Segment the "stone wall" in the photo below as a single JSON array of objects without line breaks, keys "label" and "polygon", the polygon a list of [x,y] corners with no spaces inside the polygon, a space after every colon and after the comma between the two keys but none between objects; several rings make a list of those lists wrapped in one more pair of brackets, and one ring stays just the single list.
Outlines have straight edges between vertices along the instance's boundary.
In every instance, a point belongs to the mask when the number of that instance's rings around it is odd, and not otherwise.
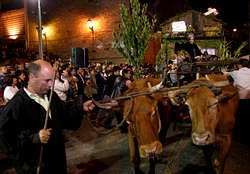
[{"label": "stone wall", "polygon": [[0,13],[0,37],[7,39],[17,39],[24,38],[24,29],[25,25],[24,18],[24,10],[23,8],[21,9],[11,10],[4,12]]},{"label": "stone wall", "polygon": [[[51,2],[47,0],[42,4],[43,11],[46,11],[46,15],[42,15],[43,26],[43,30],[46,31],[46,39],[43,35],[44,43],[44,50],[66,57],[71,57],[71,48],[78,47],[89,48],[89,58],[90,62],[97,61],[110,61],[118,63],[125,61],[119,53],[112,46],[112,34],[114,30],[118,25],[120,20],[119,7],[122,0],[102,0],[98,1],[82,0],[65,0],[63,1],[55,0]],[[29,44],[29,48],[36,50],[38,45],[36,14],[33,12],[36,11],[36,4],[29,4]],[[94,33],[87,26],[88,18],[95,22]],[[55,4],[47,4],[52,2]]]}]

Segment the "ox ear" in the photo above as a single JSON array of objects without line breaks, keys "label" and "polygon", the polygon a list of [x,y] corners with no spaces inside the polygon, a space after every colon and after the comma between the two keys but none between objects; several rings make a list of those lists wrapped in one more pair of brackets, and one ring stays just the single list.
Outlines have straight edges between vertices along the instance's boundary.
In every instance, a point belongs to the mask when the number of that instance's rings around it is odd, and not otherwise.
[{"label": "ox ear", "polygon": [[226,102],[230,99],[235,96],[235,93],[231,94],[223,94],[217,97],[218,98],[218,102],[222,102],[220,103]]},{"label": "ox ear", "polygon": [[218,96],[218,102],[222,102],[220,103],[226,102],[229,98],[229,96],[225,95],[221,95],[223,96]]}]

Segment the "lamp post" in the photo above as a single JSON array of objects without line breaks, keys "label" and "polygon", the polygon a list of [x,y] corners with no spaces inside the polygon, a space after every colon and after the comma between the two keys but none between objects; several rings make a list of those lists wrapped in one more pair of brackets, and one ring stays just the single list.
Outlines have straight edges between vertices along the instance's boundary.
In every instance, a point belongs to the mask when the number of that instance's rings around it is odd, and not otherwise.
[{"label": "lamp post", "polygon": [[95,37],[94,33],[95,35],[94,30],[94,22],[90,19],[88,19],[87,23],[88,27],[91,31],[92,37],[92,51],[94,51],[94,44]]},{"label": "lamp post", "polygon": [[48,48],[47,37],[46,33],[43,33],[45,44],[45,54],[48,55]]},{"label": "lamp post", "polygon": [[88,19],[87,24],[89,28],[93,33],[94,31],[94,22],[90,19]]},{"label": "lamp post", "polygon": [[43,50],[42,35],[42,24],[41,19],[42,21],[41,16],[41,4],[40,0],[36,1],[38,2],[38,33],[39,47],[39,58],[43,59]]}]

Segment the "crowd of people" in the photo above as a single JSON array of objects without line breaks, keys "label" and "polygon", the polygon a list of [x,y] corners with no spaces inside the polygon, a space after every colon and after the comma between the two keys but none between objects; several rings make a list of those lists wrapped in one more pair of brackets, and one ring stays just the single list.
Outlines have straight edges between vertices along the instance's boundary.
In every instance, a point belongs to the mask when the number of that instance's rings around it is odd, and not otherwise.
[{"label": "crowd of people", "polygon": [[[66,102],[71,101],[79,97],[81,100],[93,98],[97,100],[101,100],[105,97],[114,97],[119,95],[124,92],[130,83],[133,79],[132,75],[133,73],[132,67],[126,64],[116,65],[111,63],[107,64],[96,63],[91,65],[87,68],[71,66],[69,63],[65,63],[56,61],[53,65],[58,67],[57,70],[54,89],[60,99]],[[6,104],[14,95],[18,90],[22,88],[27,86],[28,74],[27,67],[29,63],[19,65],[11,66],[2,66],[0,70],[0,94],[2,105]]]},{"label": "crowd of people", "polygon": [[[64,144],[63,129],[79,129],[84,112],[92,112],[95,107],[92,99],[97,100],[106,100],[110,102],[109,106],[117,105],[117,102],[112,100],[116,97],[122,95],[130,86],[134,79],[133,77],[134,67],[127,64],[116,65],[112,63],[93,63],[86,67],[79,67],[75,66],[70,63],[52,59],[46,60],[38,60],[24,64],[4,66],[0,66],[0,103],[1,107],[0,126],[0,172],[7,170],[9,172],[21,174],[35,173],[38,165],[45,174],[56,173],[67,174],[65,150]],[[239,64],[234,72],[224,72],[231,77],[240,94],[240,104],[238,126],[242,142],[250,144],[247,138],[246,140],[247,135],[241,133],[247,131],[247,124],[249,119],[244,117],[250,113],[246,111],[249,106],[250,92],[250,78],[249,59],[239,60]],[[194,63],[201,54],[200,50],[194,43],[194,37],[190,34],[189,42],[179,47],[177,51],[184,49],[189,53],[189,59],[184,58],[177,60],[181,57],[175,56],[167,65],[165,71],[168,74],[165,86],[176,86],[181,80],[187,82],[194,80],[193,76],[183,75],[178,76],[177,69],[178,63],[183,62]],[[154,67],[149,65],[144,65],[140,70],[142,77],[151,76],[156,76]],[[118,111],[116,114],[118,124],[122,119],[122,114]],[[43,156],[39,159],[41,147],[43,147]],[[3,161],[1,154],[7,154]],[[50,92],[51,88],[55,90]],[[45,119],[48,114],[48,120]]]}]

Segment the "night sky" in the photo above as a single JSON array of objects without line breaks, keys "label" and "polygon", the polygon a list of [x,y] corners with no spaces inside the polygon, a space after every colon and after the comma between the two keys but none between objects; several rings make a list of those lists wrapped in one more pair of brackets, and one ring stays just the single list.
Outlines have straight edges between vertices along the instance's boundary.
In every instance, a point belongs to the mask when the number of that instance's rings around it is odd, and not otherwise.
[{"label": "night sky", "polygon": [[[218,18],[222,19],[224,22],[230,25],[238,25],[243,23],[247,23],[250,20],[248,14],[249,7],[248,2],[250,0],[140,0],[141,1],[139,2],[148,3],[152,14],[157,14],[158,17],[160,21],[161,22],[169,18],[169,17],[173,17],[177,12],[177,14],[187,10],[192,9],[202,12],[206,11],[208,7],[214,7],[218,9],[219,13]],[[2,10],[17,8],[21,8],[23,0],[0,0],[1,3],[2,1]],[[121,2],[119,1],[117,0],[117,2]]]},{"label": "night sky", "polygon": [[210,6],[217,8],[219,12],[219,16],[217,16],[227,23],[230,24],[236,24],[245,23],[247,22],[249,18],[248,13],[248,0],[204,0],[189,0],[190,3],[193,8],[199,10],[205,10]]}]

